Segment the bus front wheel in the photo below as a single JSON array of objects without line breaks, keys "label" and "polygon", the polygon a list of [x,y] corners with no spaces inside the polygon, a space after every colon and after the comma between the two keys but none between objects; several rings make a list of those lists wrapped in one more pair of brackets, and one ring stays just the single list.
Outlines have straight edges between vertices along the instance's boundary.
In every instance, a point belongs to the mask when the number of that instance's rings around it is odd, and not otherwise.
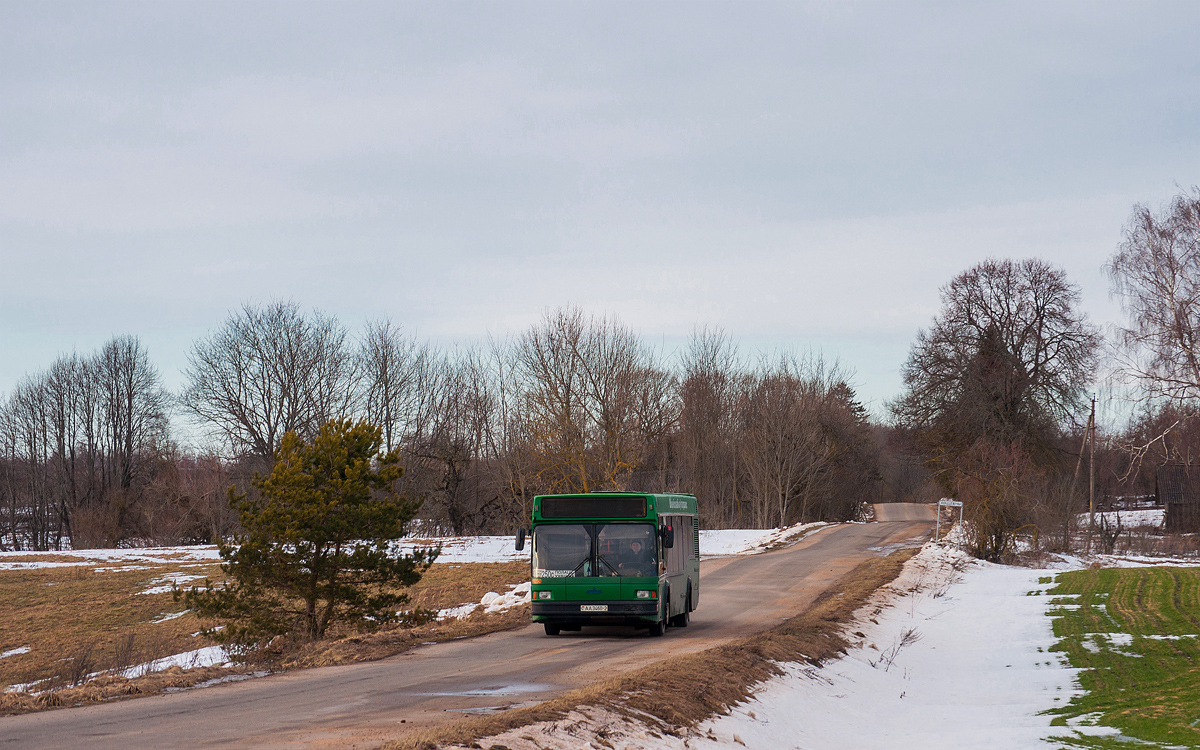
[{"label": "bus front wheel", "polygon": [[689,584],[684,610],[679,614],[670,619],[670,625],[677,627],[687,627],[690,619],[689,614],[694,608],[692,605],[692,596],[690,584]]},{"label": "bus front wheel", "polygon": [[668,623],[670,607],[670,591],[668,587],[666,594],[660,602],[660,605],[662,609],[660,618],[656,622],[649,626],[649,634],[653,637],[658,637],[663,636]]},{"label": "bus front wheel", "polygon": [[561,628],[559,624],[553,624],[549,622],[545,622],[544,625],[545,632],[547,636],[555,636],[559,635]]}]

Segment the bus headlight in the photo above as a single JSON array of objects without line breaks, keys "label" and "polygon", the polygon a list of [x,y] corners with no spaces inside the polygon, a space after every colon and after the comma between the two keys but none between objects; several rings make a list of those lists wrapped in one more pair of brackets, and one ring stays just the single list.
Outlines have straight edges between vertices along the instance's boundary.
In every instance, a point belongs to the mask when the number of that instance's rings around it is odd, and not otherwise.
[{"label": "bus headlight", "polygon": [[550,600],[552,597],[552,592],[548,590],[536,591],[536,598],[540,600]]},{"label": "bus headlight", "polygon": [[639,599],[644,599],[657,598],[657,592],[646,590],[640,590],[636,592],[636,597]]}]

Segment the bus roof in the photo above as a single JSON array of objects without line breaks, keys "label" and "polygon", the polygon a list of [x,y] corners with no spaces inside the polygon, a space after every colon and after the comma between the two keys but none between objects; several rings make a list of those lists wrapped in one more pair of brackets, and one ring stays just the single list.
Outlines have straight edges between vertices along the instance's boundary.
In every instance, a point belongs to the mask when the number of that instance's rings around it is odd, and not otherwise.
[{"label": "bus roof", "polygon": [[653,520],[663,515],[676,514],[697,515],[697,501],[694,495],[682,493],[645,493],[621,491],[541,495],[535,497],[532,512],[533,520],[606,520],[610,519]]}]

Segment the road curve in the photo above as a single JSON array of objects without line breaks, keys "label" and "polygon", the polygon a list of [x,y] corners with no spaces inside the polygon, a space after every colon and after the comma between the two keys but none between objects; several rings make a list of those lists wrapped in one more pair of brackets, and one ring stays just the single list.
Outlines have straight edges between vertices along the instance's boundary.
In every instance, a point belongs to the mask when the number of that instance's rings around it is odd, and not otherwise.
[{"label": "road curve", "polygon": [[373,747],[408,730],[456,719],[466,713],[481,713],[539,702],[555,695],[674,654],[696,651],[767,628],[806,609],[819,594],[864,560],[921,542],[931,529],[928,521],[836,525],[816,532],[789,548],[747,557],[703,560],[700,603],[687,629],[671,628],[663,638],[649,638],[645,632],[622,628],[591,628],[550,638],[538,626],[422,647],[381,661],[292,672],[220,686],[107,704],[0,718],[0,749],[86,747],[98,750],[181,747],[198,748],[237,747],[305,749]]}]

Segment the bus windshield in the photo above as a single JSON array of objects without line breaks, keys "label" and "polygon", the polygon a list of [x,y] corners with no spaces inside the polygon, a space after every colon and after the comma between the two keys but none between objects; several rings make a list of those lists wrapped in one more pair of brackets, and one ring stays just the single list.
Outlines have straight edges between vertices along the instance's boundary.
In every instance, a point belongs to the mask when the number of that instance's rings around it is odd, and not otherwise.
[{"label": "bus windshield", "polygon": [[533,535],[533,576],[539,578],[552,578],[591,575],[592,540],[589,527],[582,524],[555,524],[535,527]]},{"label": "bus windshield", "polygon": [[599,576],[657,576],[655,534],[654,525],[647,523],[613,523],[609,524],[549,524],[536,526],[533,533],[533,576],[537,578],[553,578]]},{"label": "bus windshield", "polygon": [[626,524],[597,524],[597,552],[599,567],[599,575],[650,576],[656,575],[654,527],[650,524]]}]

